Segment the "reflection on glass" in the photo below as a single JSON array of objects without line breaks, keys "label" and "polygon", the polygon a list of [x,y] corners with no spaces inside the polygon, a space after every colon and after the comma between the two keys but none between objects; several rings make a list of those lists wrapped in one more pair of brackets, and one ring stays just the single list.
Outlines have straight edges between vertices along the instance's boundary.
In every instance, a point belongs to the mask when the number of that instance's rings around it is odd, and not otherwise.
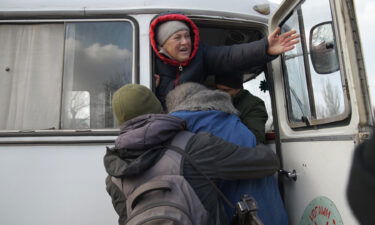
[{"label": "reflection on glass", "polygon": [[111,99],[113,92],[123,85],[131,82],[132,75],[133,53],[133,32],[131,24],[127,22],[80,22],[76,23],[68,23],[66,27],[65,46],[64,77],[62,129],[78,129],[82,128],[82,123],[77,124],[73,123],[70,115],[71,105],[70,93],[88,93],[90,101],[86,111],[89,113],[87,123],[84,128],[98,129],[99,128],[112,128],[116,126],[112,113],[111,106]]},{"label": "reflection on glass", "polygon": [[67,98],[69,105],[68,109],[69,126],[72,127],[79,129],[89,128],[90,122],[90,97],[89,92],[85,91],[72,91],[67,93]]},{"label": "reflection on glass", "polygon": [[342,96],[339,95],[343,93],[342,92],[337,85],[333,84],[329,79],[325,80],[323,84],[319,87],[322,91],[321,93],[323,101],[319,104],[317,104],[317,112],[319,117],[321,118],[325,118],[341,114],[343,110],[341,100]]},{"label": "reflection on glass", "polygon": [[314,29],[312,33],[312,38],[311,43],[312,41],[313,46],[318,46],[322,44],[320,43],[329,43],[333,44],[334,40],[332,25],[329,23],[325,23],[327,24],[322,24],[314,28]]}]

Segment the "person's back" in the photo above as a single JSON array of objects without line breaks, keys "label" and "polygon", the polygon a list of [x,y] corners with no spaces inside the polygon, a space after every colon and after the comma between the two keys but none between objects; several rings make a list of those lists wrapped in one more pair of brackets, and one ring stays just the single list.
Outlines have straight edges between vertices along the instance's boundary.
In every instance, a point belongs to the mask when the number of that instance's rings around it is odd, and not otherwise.
[{"label": "person's back", "polygon": [[[122,225],[128,219],[126,201],[127,194],[120,190],[112,179],[117,178],[122,182],[128,179],[132,180],[143,175],[158,162],[163,155],[167,144],[174,138],[177,133],[185,128],[185,121],[174,116],[148,113],[160,113],[161,105],[150,90],[140,85],[126,85],[114,94],[113,101],[113,107],[117,120],[122,124],[120,134],[116,140],[114,150],[108,150],[104,158],[105,168],[109,175],[106,180],[107,190],[111,197],[115,208],[120,217],[118,222]],[[234,145],[207,133],[199,133],[190,138],[185,150],[205,174],[213,181],[229,179],[244,179],[261,177],[273,174],[278,168],[279,164],[276,155],[269,149],[263,147],[251,148],[244,148]],[[209,221],[205,224],[228,224],[223,205],[220,198],[211,185],[188,161],[183,159],[182,174],[194,190],[202,204],[209,214]],[[219,165],[225,165],[223,170]]]},{"label": "person's back", "polygon": [[[223,92],[208,90],[201,85],[194,83],[186,83],[171,91],[167,98],[167,107],[171,115],[181,118],[187,121],[187,129],[193,132],[204,131],[222,138],[232,143],[247,147],[254,147],[256,143],[255,137],[251,132],[240,120],[236,114],[236,110],[231,103],[229,95]],[[275,224],[282,225],[288,224],[287,214],[283,205],[276,180],[273,176],[270,176],[261,178],[249,180],[227,181],[223,181],[220,186],[223,191],[233,204],[241,198],[243,194],[249,194],[254,197],[259,206],[258,215],[265,225],[271,225]],[[233,211],[227,206],[227,212],[228,216],[233,215]]]}]

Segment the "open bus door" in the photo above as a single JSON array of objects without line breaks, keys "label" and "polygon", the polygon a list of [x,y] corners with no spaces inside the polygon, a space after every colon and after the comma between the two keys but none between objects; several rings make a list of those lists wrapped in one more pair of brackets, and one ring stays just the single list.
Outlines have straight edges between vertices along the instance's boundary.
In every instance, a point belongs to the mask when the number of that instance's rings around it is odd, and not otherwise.
[{"label": "open bus door", "polygon": [[286,207],[292,224],[310,225],[346,224],[351,225],[358,224],[349,207],[346,196],[346,189],[353,151],[356,145],[369,135],[369,126],[373,124],[373,120],[366,77],[353,1],[329,0],[306,1],[296,0],[289,0],[283,2],[270,20],[269,27],[271,33],[278,25],[283,32],[294,29],[301,34],[300,43],[293,49],[272,62],[276,111],[273,116],[277,119],[276,125],[279,132],[279,140],[278,150],[281,154],[283,170],[281,174],[286,174],[288,178],[282,179]]}]

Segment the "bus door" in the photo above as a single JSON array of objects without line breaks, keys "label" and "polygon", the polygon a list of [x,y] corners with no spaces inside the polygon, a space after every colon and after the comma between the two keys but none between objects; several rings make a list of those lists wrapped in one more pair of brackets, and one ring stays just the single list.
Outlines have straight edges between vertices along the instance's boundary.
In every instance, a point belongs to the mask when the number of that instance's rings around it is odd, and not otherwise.
[{"label": "bus door", "polygon": [[286,175],[281,179],[284,189],[284,197],[291,224],[310,225],[344,224],[351,225],[358,224],[349,207],[346,197],[346,188],[354,147],[369,135],[368,130],[373,121],[366,79],[358,30],[355,18],[353,1],[325,0],[308,1],[294,0],[288,0],[283,3],[275,13],[269,23],[270,32],[279,26],[282,33],[294,28],[301,35],[299,44],[293,49],[272,62],[274,86],[274,97],[276,104],[277,123],[279,134],[279,144],[278,148],[282,161],[282,169],[279,173]]}]

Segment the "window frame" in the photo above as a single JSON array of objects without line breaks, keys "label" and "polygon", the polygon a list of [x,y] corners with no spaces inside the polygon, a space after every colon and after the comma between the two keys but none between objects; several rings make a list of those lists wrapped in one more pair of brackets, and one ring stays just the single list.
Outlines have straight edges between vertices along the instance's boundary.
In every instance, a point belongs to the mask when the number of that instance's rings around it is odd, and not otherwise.
[{"label": "window frame", "polygon": [[[302,47],[303,52],[306,81],[306,83],[310,109],[310,112],[312,116],[305,121],[301,122],[292,121],[290,112],[291,106],[291,101],[290,92],[286,67],[284,58],[286,57],[283,53],[281,56],[281,63],[283,83],[285,94],[286,107],[287,117],[287,122],[290,127],[295,130],[301,130],[312,129],[331,126],[334,125],[346,125],[349,123],[351,112],[350,97],[348,89],[347,76],[346,72],[346,68],[343,62],[342,47],[342,43],[339,34],[341,33],[338,27],[337,22],[337,16],[334,10],[332,10],[334,7],[332,1],[328,0],[329,2],[332,19],[333,31],[336,43],[340,68],[340,76],[342,84],[343,101],[344,105],[344,111],[338,115],[325,118],[317,119],[316,116],[316,112],[314,94],[314,90],[311,77],[309,58],[305,55],[309,55],[307,53],[308,44],[310,43],[303,42]],[[290,17],[294,13],[301,10],[301,7],[305,0],[301,0],[285,18],[278,24],[280,28]],[[298,22],[299,27],[301,27],[301,20],[299,17]]]},{"label": "window frame", "polygon": [[64,18],[60,19],[57,14],[56,18],[49,17],[44,19],[44,18],[27,19],[23,18],[17,19],[1,20],[0,25],[7,24],[5,25],[20,24],[26,25],[31,24],[49,24],[53,23],[58,24],[63,24],[64,34],[63,52],[61,72],[61,84],[62,86],[60,96],[60,103],[59,120],[58,122],[59,126],[57,129],[47,130],[34,129],[14,130],[0,130],[0,137],[13,137],[44,136],[110,136],[117,135],[119,128],[79,129],[61,129],[62,125],[62,109],[63,105],[62,102],[64,87],[63,85],[65,65],[65,47],[66,41],[65,39],[67,23],[82,22],[129,22],[132,28],[132,46],[133,50],[132,59],[132,70],[131,83],[139,83],[139,25],[136,19],[130,16],[125,15],[121,16],[115,15],[113,18],[107,15],[105,17],[101,16],[90,17]]}]

